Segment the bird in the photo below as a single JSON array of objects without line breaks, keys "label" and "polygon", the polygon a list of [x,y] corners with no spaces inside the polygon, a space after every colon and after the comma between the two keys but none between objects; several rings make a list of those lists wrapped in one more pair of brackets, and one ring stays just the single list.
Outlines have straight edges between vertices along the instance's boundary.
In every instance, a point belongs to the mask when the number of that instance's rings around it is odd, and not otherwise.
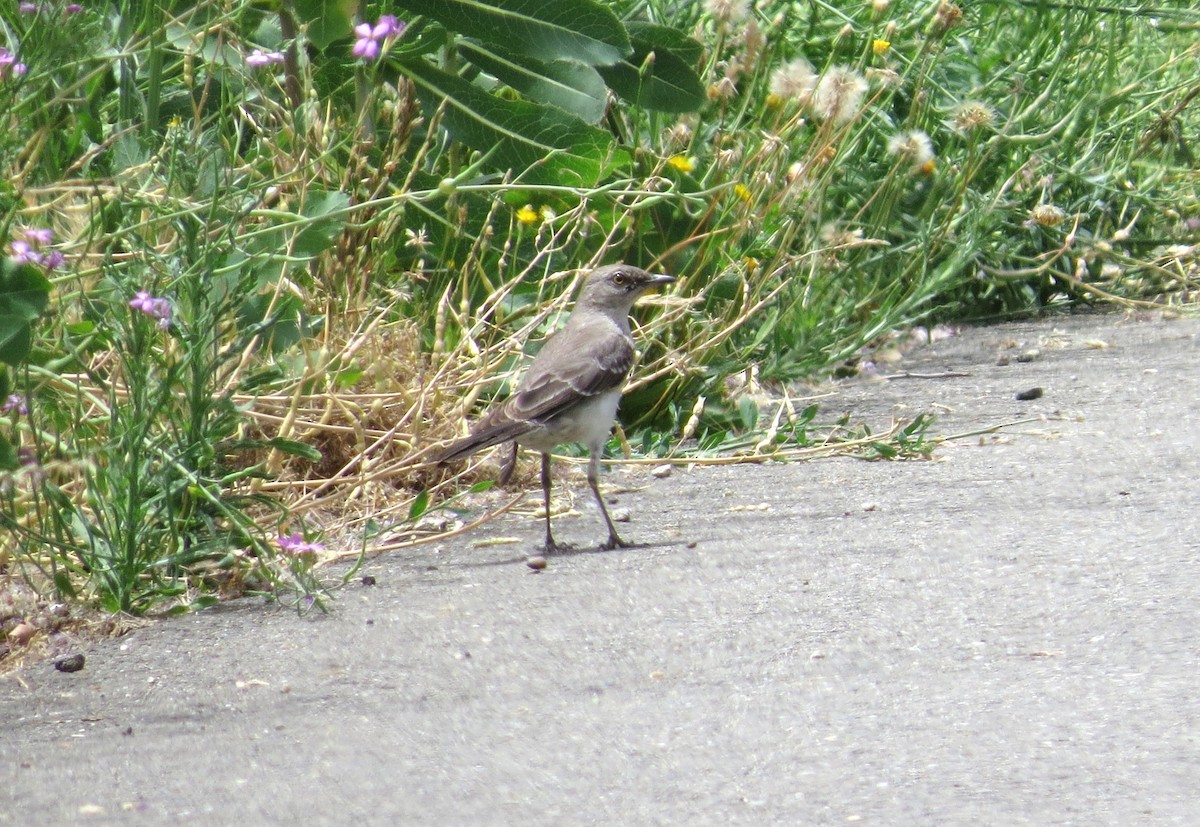
[{"label": "bird", "polygon": [[595,268],[586,278],[580,294],[564,326],[547,340],[527,368],[513,395],[489,411],[472,429],[470,434],[434,454],[433,461],[443,465],[499,444],[510,443],[510,451],[501,468],[500,484],[505,484],[514,472],[519,445],[541,453],[541,482],[545,506],[545,553],[560,551],[553,537],[550,519],[551,453],[559,444],[576,442],[585,444],[589,453],[587,480],[607,526],[608,536],[601,548],[629,547],[617,532],[598,488],[599,460],[614,423],[623,387],[636,357],[629,316],[635,301],[649,290],[675,282],[675,276],[651,273],[625,263]]}]

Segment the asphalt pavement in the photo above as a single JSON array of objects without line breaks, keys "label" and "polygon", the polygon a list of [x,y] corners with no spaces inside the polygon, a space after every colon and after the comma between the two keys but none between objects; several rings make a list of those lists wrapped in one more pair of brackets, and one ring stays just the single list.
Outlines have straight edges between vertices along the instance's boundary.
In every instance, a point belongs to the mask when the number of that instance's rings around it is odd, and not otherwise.
[{"label": "asphalt pavement", "polygon": [[643,469],[619,469],[605,478],[631,519],[620,530],[640,547],[598,552],[603,526],[578,476],[573,482],[579,514],[558,521],[557,539],[586,546],[531,572],[524,558],[542,536],[537,519],[511,514],[456,539],[381,556],[364,567],[376,583],[343,589],[327,615],[300,616],[247,599],[88,646],[84,670],[64,674],[41,662],[0,680],[0,824],[613,825],[1156,825],[1200,823],[1200,426],[1200,321],[1157,314],[1080,316],[968,329],[882,370],[902,377],[822,385],[822,412],[883,428],[894,417],[936,414],[935,435],[971,432],[1024,420],[987,434],[947,442],[928,461],[868,462],[852,459],[677,469],[662,479]]}]

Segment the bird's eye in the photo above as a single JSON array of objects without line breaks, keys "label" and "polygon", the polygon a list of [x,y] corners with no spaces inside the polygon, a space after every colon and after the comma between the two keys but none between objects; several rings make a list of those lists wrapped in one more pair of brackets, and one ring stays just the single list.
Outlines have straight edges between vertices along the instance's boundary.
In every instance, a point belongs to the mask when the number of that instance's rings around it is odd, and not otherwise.
[{"label": "bird's eye", "polygon": [[629,283],[629,277],[623,272],[617,272],[613,277],[612,281],[616,286],[623,287]]}]

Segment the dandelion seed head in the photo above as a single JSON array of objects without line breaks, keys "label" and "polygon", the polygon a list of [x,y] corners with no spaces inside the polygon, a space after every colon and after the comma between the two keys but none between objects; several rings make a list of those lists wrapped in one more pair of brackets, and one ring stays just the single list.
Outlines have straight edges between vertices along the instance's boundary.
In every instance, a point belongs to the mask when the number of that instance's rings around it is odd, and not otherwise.
[{"label": "dandelion seed head", "polygon": [[723,77],[709,85],[707,91],[707,95],[710,100],[717,101],[727,101],[732,99],[736,96],[737,90],[736,83],[731,77]]},{"label": "dandelion seed head", "polygon": [[802,104],[808,101],[818,84],[818,77],[811,64],[806,58],[799,57],[785,63],[772,73],[770,81],[770,92],[783,101],[794,100]]},{"label": "dandelion seed head", "polygon": [[859,113],[860,107],[868,88],[865,78],[855,70],[846,66],[833,66],[821,77],[812,96],[811,109],[816,116],[840,124],[850,123]]},{"label": "dandelion seed head", "polygon": [[672,126],[667,133],[667,142],[672,145],[681,147],[687,145],[691,140],[693,136],[693,129],[689,124],[680,122]]},{"label": "dandelion seed head", "polygon": [[705,7],[711,17],[719,23],[730,24],[740,23],[748,18],[750,14],[750,5],[749,0],[706,0]]},{"label": "dandelion seed head", "polygon": [[902,84],[902,78],[900,74],[891,68],[881,67],[870,67],[866,69],[865,75],[868,81],[883,89],[892,89],[899,88]]},{"label": "dandelion seed head", "polygon": [[985,128],[991,127],[995,120],[995,111],[988,103],[972,100],[968,100],[955,107],[952,115],[951,124],[954,128],[962,132],[969,132]]},{"label": "dandelion seed head", "polygon": [[961,8],[948,0],[944,0],[939,5],[935,13],[932,23],[933,29],[939,33],[944,33],[955,27],[961,22],[963,15]]},{"label": "dandelion seed head", "polygon": [[921,130],[915,129],[895,134],[890,137],[887,143],[887,151],[898,159],[909,163],[914,166],[919,167],[932,160],[935,156],[932,140],[928,134]]}]

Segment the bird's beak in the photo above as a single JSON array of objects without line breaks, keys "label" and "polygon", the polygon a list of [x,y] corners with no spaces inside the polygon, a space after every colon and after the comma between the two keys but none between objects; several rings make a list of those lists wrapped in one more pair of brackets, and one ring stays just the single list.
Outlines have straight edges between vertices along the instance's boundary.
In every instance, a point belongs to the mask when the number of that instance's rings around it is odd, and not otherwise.
[{"label": "bird's beak", "polygon": [[654,287],[666,285],[677,281],[675,276],[663,274],[651,274],[647,284],[648,287]]}]

